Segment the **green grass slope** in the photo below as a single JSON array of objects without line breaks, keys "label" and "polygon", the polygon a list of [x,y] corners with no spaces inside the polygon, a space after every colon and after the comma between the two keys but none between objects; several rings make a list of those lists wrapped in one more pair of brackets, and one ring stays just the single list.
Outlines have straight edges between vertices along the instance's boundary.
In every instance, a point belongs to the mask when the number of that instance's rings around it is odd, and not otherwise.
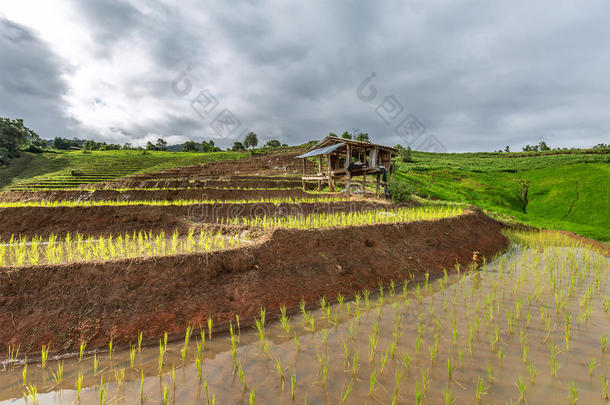
[{"label": "green grass slope", "polygon": [[[212,153],[148,151],[144,155],[142,151],[132,150],[119,150],[117,151],[59,151],[55,153],[47,153],[35,154],[23,152],[19,158],[12,159],[9,166],[0,168],[0,187],[16,189],[23,187],[36,186],[44,186],[50,188],[70,187],[80,184],[111,180],[116,178],[139,173],[149,172],[213,161],[222,160],[237,159],[248,156],[248,152],[216,152]],[[73,176],[72,171],[77,171],[79,175]]]},{"label": "green grass slope", "polygon": [[[474,204],[487,210],[512,217],[521,222],[546,228],[567,230],[602,241],[610,241],[610,154],[589,154],[533,155],[518,157],[508,157],[515,154],[482,153],[478,154],[438,154],[414,152],[414,163],[399,163],[396,178],[411,184],[416,194],[423,197]],[[518,196],[520,191],[518,178],[529,179],[529,203],[524,214]]]}]

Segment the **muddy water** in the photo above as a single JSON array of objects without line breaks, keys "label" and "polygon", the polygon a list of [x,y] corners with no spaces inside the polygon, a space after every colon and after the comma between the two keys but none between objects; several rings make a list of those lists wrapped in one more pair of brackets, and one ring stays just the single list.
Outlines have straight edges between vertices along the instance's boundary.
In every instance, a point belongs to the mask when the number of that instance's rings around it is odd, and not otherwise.
[{"label": "muddy water", "polygon": [[[230,337],[226,335],[207,337],[201,356],[196,345],[202,343],[198,330],[194,332],[183,363],[181,357],[182,343],[169,344],[163,357],[162,372],[158,373],[160,347],[147,347],[135,352],[135,362],[131,368],[129,351],[96,354],[100,363],[95,374],[93,355],[78,359],[50,360],[44,370],[39,363],[28,363],[25,387],[22,365],[6,365],[0,376],[0,404],[27,403],[24,393],[35,385],[40,404],[78,403],[75,381],[83,374],[80,403],[99,403],[102,390],[107,403],[163,403],[164,392],[168,403],[184,404],[195,403],[248,404],[254,390],[254,402],[264,404],[290,403],[333,404],[416,403],[418,397],[424,403],[476,403],[478,384],[480,403],[518,403],[522,398],[529,403],[569,403],[572,397],[585,404],[608,403],[603,397],[603,376],[610,377],[610,354],[601,350],[602,335],[610,336],[609,259],[583,248],[561,248],[529,249],[514,247],[509,252],[478,271],[461,270],[459,275],[416,285],[386,287],[382,295],[377,291],[331,305],[329,310],[312,311],[313,326],[300,314],[289,317],[290,337],[280,322],[267,322],[262,340],[258,330],[251,328],[236,331],[237,347],[236,361],[232,359]],[[63,366],[62,382],[54,381],[59,361]],[[236,364],[243,369],[245,385],[234,368]],[[523,398],[518,387],[519,375],[524,387]],[[124,382],[120,376],[122,368],[125,372]],[[278,360],[284,379],[278,371]]]}]

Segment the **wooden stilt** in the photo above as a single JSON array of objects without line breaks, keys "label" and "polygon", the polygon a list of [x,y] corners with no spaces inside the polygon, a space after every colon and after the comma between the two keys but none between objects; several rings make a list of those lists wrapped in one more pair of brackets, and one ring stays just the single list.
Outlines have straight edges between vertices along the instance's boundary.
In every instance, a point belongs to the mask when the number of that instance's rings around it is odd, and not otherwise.
[{"label": "wooden stilt", "polygon": [[364,169],[363,172],[362,189],[363,196],[365,193],[366,195],[366,169]]},{"label": "wooden stilt", "polygon": [[[304,157],[303,159],[303,178],[306,175],[306,162]],[[304,178],[303,179],[302,180],[302,186],[304,192],[306,189],[306,183]]]},{"label": "wooden stilt", "polygon": [[347,175],[346,190],[346,195],[349,196],[350,196],[351,180],[351,175],[348,171]]},{"label": "wooden stilt", "polygon": [[380,175],[378,172],[376,182],[376,197],[379,197],[380,187]]}]

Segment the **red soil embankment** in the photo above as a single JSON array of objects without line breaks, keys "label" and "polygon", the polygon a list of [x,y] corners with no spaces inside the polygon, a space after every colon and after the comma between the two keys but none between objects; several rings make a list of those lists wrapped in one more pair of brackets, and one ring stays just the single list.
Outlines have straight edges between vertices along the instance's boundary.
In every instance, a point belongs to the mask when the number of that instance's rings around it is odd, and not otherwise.
[{"label": "red soil embankment", "polygon": [[[151,179],[124,178],[108,183],[99,183],[83,185],[82,188],[91,189],[118,188],[187,188],[191,187],[204,188],[267,188],[271,189],[284,188],[297,188],[302,187],[302,180],[286,179],[250,180],[246,179],[220,179],[216,178],[212,179],[189,179],[185,178],[163,179],[156,178]],[[310,187],[314,183],[309,183]]]},{"label": "red soil embankment", "polygon": [[186,188],[178,189],[151,190],[147,189],[127,190],[56,190],[34,191],[12,191],[0,193],[0,201],[5,202],[57,201],[108,201],[117,200],[124,201],[177,200],[249,200],[279,198],[320,198],[324,197],[331,198],[335,194],[314,194],[305,192],[301,189],[242,189],[202,188]]},{"label": "red soil embankment", "polygon": [[374,289],[380,281],[386,285],[393,279],[397,284],[409,276],[420,280],[427,271],[433,277],[441,276],[443,267],[452,270],[457,262],[464,266],[470,263],[475,250],[488,259],[508,246],[508,241],[501,233],[502,225],[478,211],[468,211],[465,215],[433,221],[315,230],[294,230],[278,229],[262,237],[260,242],[249,247],[210,253],[105,262],[41,266],[2,271],[0,277],[0,352],[6,354],[6,345],[20,343],[22,352],[38,352],[42,344],[50,343],[52,351],[76,351],[83,340],[92,348],[105,346],[111,334],[115,342],[124,344],[135,340],[140,330],[146,338],[157,338],[164,333],[183,334],[187,324],[204,325],[211,314],[217,327],[221,328],[238,313],[245,324],[263,307],[273,314],[283,304],[290,308],[295,307],[302,297],[308,302],[316,302],[323,295],[331,299],[339,294],[350,295],[365,288]]},{"label": "red soil embankment", "polygon": [[363,201],[347,201],[300,203],[233,203],[229,202],[222,203],[164,206],[149,205],[48,207],[14,207],[0,208],[0,240],[9,240],[12,234],[31,237],[36,235],[45,237],[51,234],[65,235],[68,231],[74,234],[77,231],[84,235],[104,235],[143,230],[157,232],[172,232],[176,229],[183,234],[196,223],[215,223],[221,219],[242,217],[296,215],[308,215],[314,213],[359,211],[376,208],[391,208],[390,203]]}]

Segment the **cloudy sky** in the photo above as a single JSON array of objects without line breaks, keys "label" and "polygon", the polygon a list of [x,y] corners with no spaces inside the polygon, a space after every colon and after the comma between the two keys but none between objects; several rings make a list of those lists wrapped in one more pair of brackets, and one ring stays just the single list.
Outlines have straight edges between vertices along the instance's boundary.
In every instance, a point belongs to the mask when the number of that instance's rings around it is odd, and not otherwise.
[{"label": "cloudy sky", "polygon": [[338,1],[165,1],[161,0],[103,1],[78,0],[68,1],[0,0],[0,116],[19,118],[45,138],[58,136],[86,138],[139,145],[162,136],[171,143],[210,139],[225,147],[252,130],[263,140],[276,139],[292,144],[320,138],[330,133],[356,129],[369,133],[373,141],[386,144],[410,144],[416,149],[459,151],[495,150],[509,144],[513,150],[544,139],[550,146],[587,146],[610,141],[610,1],[499,0],[495,1],[454,0]]}]

